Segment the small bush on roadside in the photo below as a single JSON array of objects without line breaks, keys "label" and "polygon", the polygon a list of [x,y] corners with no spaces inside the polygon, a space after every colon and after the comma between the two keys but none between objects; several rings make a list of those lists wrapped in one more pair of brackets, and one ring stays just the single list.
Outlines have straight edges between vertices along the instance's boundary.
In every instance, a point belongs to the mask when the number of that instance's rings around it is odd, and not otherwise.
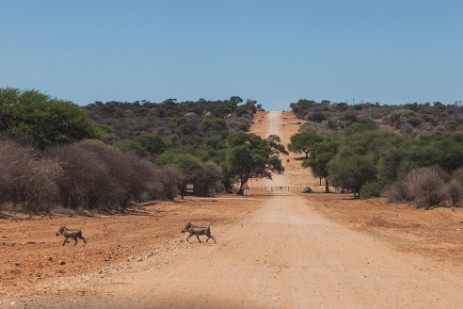
[{"label": "small bush on roadside", "polygon": [[381,196],[386,197],[391,202],[397,202],[410,201],[411,199],[409,192],[409,190],[407,184],[402,180],[398,180],[393,183],[388,185],[383,188],[381,192]]},{"label": "small bush on roadside", "polygon": [[362,187],[361,192],[361,197],[364,198],[368,198],[379,197],[382,189],[384,185],[385,184],[381,181],[375,180],[377,181],[372,181],[367,183]]},{"label": "small bush on roadside", "polygon": [[179,188],[182,181],[181,173],[176,169],[172,167],[164,167],[156,169],[155,173],[155,177],[156,181],[153,187],[153,197],[157,199],[165,199],[174,200],[175,197],[179,195],[180,191]]},{"label": "small bush on roadside", "polygon": [[446,200],[446,195],[443,189],[444,184],[448,181],[449,175],[438,166],[433,166],[431,167],[422,167],[411,170],[407,175],[405,179],[411,194],[414,198],[415,205],[420,208],[424,208],[428,209],[437,206]]},{"label": "small bush on roadside", "polygon": [[463,194],[463,186],[459,183],[455,181],[452,180],[452,181],[446,184],[445,185],[443,189],[444,191],[451,203],[451,206],[456,207],[454,206],[459,206],[462,200]]}]

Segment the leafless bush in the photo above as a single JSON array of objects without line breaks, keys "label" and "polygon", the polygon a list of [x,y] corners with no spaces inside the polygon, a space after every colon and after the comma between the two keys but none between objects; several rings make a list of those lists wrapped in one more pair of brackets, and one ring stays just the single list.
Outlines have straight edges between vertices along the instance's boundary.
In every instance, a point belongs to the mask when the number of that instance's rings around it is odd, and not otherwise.
[{"label": "leafless bush", "polygon": [[399,180],[388,186],[382,192],[382,196],[387,197],[391,202],[406,201],[412,202],[419,208],[424,208],[428,209],[437,206],[444,205],[448,202],[451,202],[455,205],[461,201],[461,197],[463,190],[462,185],[455,181],[449,182],[450,178],[448,174],[441,168],[436,166],[416,168],[412,170],[401,180]]},{"label": "leafless bush", "polygon": [[99,208],[110,209],[127,207],[136,202],[157,197],[174,199],[178,192],[178,185],[181,181],[179,174],[176,170],[170,168],[158,169],[150,162],[134,155],[123,153],[103,143],[94,141],[88,141],[83,143],[60,146],[49,149],[45,152],[39,152],[32,148],[18,146],[10,143],[0,142],[0,208],[23,209],[34,211],[49,211],[53,208],[62,207],[76,211],[84,209],[95,209]]},{"label": "leafless bush", "polygon": [[154,184],[153,190],[152,192],[155,198],[164,199],[174,200],[174,199],[179,193],[179,187],[182,182],[182,178],[180,172],[174,168],[168,167],[163,167],[165,168],[160,168],[155,171],[155,179],[157,180]]},{"label": "leafless bush", "polygon": [[443,132],[447,131],[446,127],[443,125],[438,125],[433,128],[433,133]]},{"label": "leafless bush", "polygon": [[405,181],[401,180],[399,180],[387,186],[382,190],[381,195],[381,196],[386,197],[388,198],[390,202],[399,202],[406,201],[410,200],[410,196],[408,187]]},{"label": "leafless bush", "polygon": [[433,129],[433,127],[431,123],[425,122],[421,124],[418,127],[419,130],[424,131],[430,131],[430,133]]},{"label": "leafless bush", "polygon": [[99,160],[104,163],[107,169],[107,176],[110,188],[107,198],[113,203],[110,205],[106,205],[106,207],[128,207],[132,201],[142,201],[145,193],[150,192],[154,185],[155,177],[155,168],[153,164],[148,161],[131,154],[123,153],[111,147],[100,142],[92,141],[79,146],[89,151],[96,155]]},{"label": "leafless bush", "polygon": [[446,184],[445,185],[443,189],[444,189],[444,193],[448,196],[448,198],[451,202],[453,207],[458,206],[459,206],[462,200],[463,192],[463,186],[459,183],[453,180],[452,181]]},{"label": "leafless bush", "polygon": [[75,210],[81,207],[83,208],[92,209],[105,204],[111,204],[119,192],[118,188],[114,186],[110,179],[107,167],[105,163],[99,159],[97,155],[87,150],[76,144],[58,147],[50,150],[50,155],[61,162],[63,169],[62,177],[57,181],[62,206],[66,208],[71,208]]},{"label": "leafless bush", "polygon": [[463,168],[460,168],[453,172],[452,176],[452,180],[458,183],[463,186]]},{"label": "leafless bush", "polygon": [[227,120],[227,127],[231,129],[247,131],[249,130],[251,123],[250,117],[242,117],[248,115],[244,115],[240,117],[232,117],[228,119]]},{"label": "leafless bush", "polygon": [[411,170],[407,175],[404,180],[410,192],[410,196],[412,196],[417,207],[422,207],[428,209],[437,206],[447,199],[445,191],[443,187],[449,179],[449,175],[438,166],[433,166],[431,167],[422,167]]},{"label": "leafless bush", "polygon": [[0,142],[0,206],[10,203],[17,207],[33,211],[49,211],[57,196],[57,188],[55,182],[61,174],[61,166],[54,160],[40,158],[38,154],[33,148],[27,147],[23,147],[10,143]]},{"label": "leafless bush", "polygon": [[401,124],[399,128],[400,132],[404,134],[411,134],[413,132],[414,128],[414,127],[407,123],[403,124]]},{"label": "leafless bush", "polygon": [[303,132],[317,131],[318,128],[316,123],[312,122],[306,122],[301,126],[300,131]]},{"label": "leafless bush", "polygon": [[59,163],[52,159],[39,159],[34,162],[32,166],[30,166],[28,171],[25,171],[25,180],[22,184],[24,187],[24,191],[26,194],[26,199],[24,202],[24,207],[29,210],[37,212],[45,211],[49,212],[53,206],[58,202],[58,188],[55,182],[62,176],[62,169]]}]

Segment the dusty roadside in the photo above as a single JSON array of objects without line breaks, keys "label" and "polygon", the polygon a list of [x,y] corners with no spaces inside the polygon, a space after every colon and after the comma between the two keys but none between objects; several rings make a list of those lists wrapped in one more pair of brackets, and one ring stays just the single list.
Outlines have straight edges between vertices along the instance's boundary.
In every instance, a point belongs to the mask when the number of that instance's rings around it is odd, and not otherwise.
[{"label": "dusty roadside", "polygon": [[[8,219],[0,219],[0,298],[37,291],[43,285],[61,278],[69,278],[88,273],[111,270],[116,271],[146,258],[148,256],[154,259],[164,254],[165,258],[184,240],[180,230],[189,220],[199,224],[208,224],[211,218],[215,232],[220,234],[220,229],[225,229],[228,224],[239,222],[260,204],[262,200],[248,198],[244,199],[233,196],[225,196],[216,198],[206,199],[189,197],[175,202],[156,202],[130,214],[81,216],[71,215],[33,216],[23,216],[19,214],[9,214]],[[74,247],[74,240],[62,247],[63,237],[54,235],[62,224],[74,228],[81,228],[88,242],[85,247],[81,241]]]}]

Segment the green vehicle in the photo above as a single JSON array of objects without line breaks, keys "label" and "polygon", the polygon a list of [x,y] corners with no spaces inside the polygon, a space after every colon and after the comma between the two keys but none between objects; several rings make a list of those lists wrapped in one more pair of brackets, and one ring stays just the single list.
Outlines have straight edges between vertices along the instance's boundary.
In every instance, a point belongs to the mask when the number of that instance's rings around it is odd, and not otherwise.
[{"label": "green vehicle", "polygon": [[310,187],[306,187],[303,189],[303,193],[312,193],[313,191]]}]

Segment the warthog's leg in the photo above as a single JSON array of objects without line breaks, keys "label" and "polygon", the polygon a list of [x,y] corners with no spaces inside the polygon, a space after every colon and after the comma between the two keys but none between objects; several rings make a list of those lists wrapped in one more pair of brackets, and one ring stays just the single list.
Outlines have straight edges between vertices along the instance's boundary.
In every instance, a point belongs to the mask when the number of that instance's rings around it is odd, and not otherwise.
[{"label": "warthog's leg", "polygon": [[196,234],[197,240],[198,238],[199,243],[201,243],[201,241],[198,235],[199,234]]},{"label": "warthog's leg", "polygon": [[214,241],[215,244],[216,242],[215,238],[211,235],[208,235],[208,237],[206,241],[207,242],[211,237]]}]

